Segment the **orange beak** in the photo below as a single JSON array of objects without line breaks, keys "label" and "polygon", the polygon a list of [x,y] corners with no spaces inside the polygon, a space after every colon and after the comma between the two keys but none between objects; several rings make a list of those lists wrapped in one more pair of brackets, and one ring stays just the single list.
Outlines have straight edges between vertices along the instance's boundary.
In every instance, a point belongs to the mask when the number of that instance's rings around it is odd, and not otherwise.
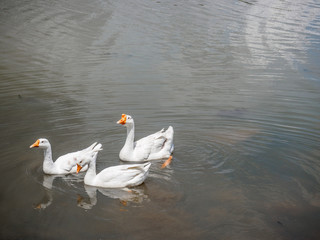
[{"label": "orange beak", "polygon": [[126,122],[127,118],[126,114],[122,114],[122,115],[121,119],[116,123],[124,125]]},{"label": "orange beak", "polygon": [[82,168],[82,165],[81,167],[78,163],[77,166],[77,173],[79,173]]},{"label": "orange beak", "polygon": [[30,148],[39,147],[40,140],[38,139],[35,143],[30,146]]}]

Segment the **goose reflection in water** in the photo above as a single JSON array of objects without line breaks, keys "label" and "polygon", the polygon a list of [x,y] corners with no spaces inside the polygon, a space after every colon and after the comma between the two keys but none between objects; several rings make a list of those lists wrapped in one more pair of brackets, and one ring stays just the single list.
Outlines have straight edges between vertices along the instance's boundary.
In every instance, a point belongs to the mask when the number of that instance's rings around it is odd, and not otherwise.
[{"label": "goose reflection in water", "polygon": [[[92,209],[97,203],[97,190],[103,195],[109,198],[114,199],[118,199],[123,205],[127,205],[129,201],[130,203],[140,204],[144,201],[150,201],[149,197],[147,193],[148,189],[144,184],[133,188],[102,188],[86,185],[84,185],[85,190],[89,198],[82,196],[78,193],[77,206],[82,208],[88,210]],[[37,204],[33,207],[38,210],[43,210],[49,207],[53,202],[53,186],[55,178],[60,178],[65,184],[72,187],[76,187],[75,192],[82,192],[74,183],[83,183],[83,179],[84,173],[81,175],[76,174],[60,175],[50,175],[44,174],[43,177],[42,186],[44,187],[45,193],[40,203]],[[163,159],[158,161],[154,161],[151,166],[151,170],[148,179],[152,179],[152,184],[156,183],[157,187],[159,187],[163,184],[174,181],[172,178],[174,171],[171,164],[162,169]]]},{"label": "goose reflection in water", "polygon": [[[97,203],[97,190],[103,195],[109,198],[114,199],[119,199],[122,205],[127,205],[129,201],[130,203],[140,204],[144,201],[150,201],[148,194],[148,182],[145,186],[145,183],[141,185],[133,188],[102,188],[91,186],[85,184],[84,187],[87,194],[89,198],[89,200],[82,196],[78,195],[78,201],[77,205],[82,208],[88,210],[92,209]],[[158,161],[154,161],[151,166],[151,170],[148,177],[152,182],[157,184],[157,189],[161,188],[161,184],[163,181],[172,183],[173,179],[172,180],[173,169],[170,165],[163,169],[160,169],[163,163],[162,159]],[[162,192],[166,192],[165,188]]]},{"label": "goose reflection in water", "polygon": [[40,203],[36,204],[34,208],[38,210],[43,210],[50,206],[52,204],[53,200],[53,190],[52,192],[53,185],[53,181],[57,178],[62,178],[62,179],[66,184],[71,186],[73,182],[78,182],[83,180],[78,177],[78,176],[72,174],[66,175],[49,175],[45,174],[43,177],[43,181],[42,184],[44,188],[45,192],[45,196],[42,199]]},{"label": "goose reflection in water", "polygon": [[123,205],[127,205],[128,202],[141,203],[149,198],[148,197],[144,192],[144,188],[100,188],[92,186],[85,185],[85,190],[89,197],[89,201],[86,201],[83,197],[79,195],[77,205],[82,208],[88,210],[92,209],[97,203],[97,190],[102,194],[107,197],[114,199],[119,199],[120,201]]}]

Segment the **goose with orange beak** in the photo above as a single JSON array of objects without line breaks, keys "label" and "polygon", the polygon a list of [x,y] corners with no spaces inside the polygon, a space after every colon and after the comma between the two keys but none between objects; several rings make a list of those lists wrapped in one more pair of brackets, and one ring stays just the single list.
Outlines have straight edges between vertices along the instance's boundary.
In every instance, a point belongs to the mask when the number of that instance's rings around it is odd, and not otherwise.
[{"label": "goose with orange beak", "polygon": [[124,145],[119,154],[119,158],[123,161],[137,162],[141,162],[159,159],[167,159],[163,166],[164,167],[168,165],[171,161],[172,157],[171,155],[174,149],[173,139],[174,131],[172,126],[169,126],[167,130],[163,129],[153,134],[147,136],[137,141],[134,141],[134,136],[135,132],[134,127],[134,121],[131,116],[123,113],[121,119],[117,123],[126,127],[127,129],[127,137]]},{"label": "goose with orange beak", "polygon": [[139,164],[126,164],[115,166],[110,167],[103,169],[100,173],[96,174],[96,158],[85,158],[77,160],[77,173],[85,166],[89,165],[89,167],[84,178],[84,184],[97,187],[108,188],[119,188],[132,187],[140,185],[144,182],[148,175],[151,164],[150,162]]},{"label": "goose with orange beak", "polygon": [[[44,150],[44,154],[43,169],[44,173],[49,174],[62,174],[77,173],[77,168],[76,163],[77,159],[96,158],[98,153],[101,149],[102,151],[101,144],[94,143],[89,147],[79,151],[66,154],[56,159],[56,161],[53,161],[52,156],[51,144],[48,140],[44,138],[40,138],[34,143],[29,148],[40,148]],[[87,168],[86,167],[81,170],[86,172]]]}]

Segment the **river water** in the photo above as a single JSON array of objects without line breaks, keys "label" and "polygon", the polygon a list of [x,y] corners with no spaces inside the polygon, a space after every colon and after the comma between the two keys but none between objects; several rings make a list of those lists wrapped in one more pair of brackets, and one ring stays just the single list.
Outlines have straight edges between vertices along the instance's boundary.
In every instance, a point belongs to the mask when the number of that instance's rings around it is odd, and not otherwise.
[{"label": "river water", "polygon": [[[0,122],[1,134],[0,239],[222,239],[319,239],[320,233],[320,37],[320,2],[315,0],[302,1],[220,0],[160,1],[53,0],[2,0],[0,4]],[[97,171],[113,165],[121,164],[118,155],[126,136],[125,128],[116,124],[122,113],[131,114],[135,120],[137,139],[172,125],[175,129],[173,162],[165,169],[160,169],[163,160],[154,161],[148,178],[145,183],[128,191],[84,187],[83,175],[47,176],[42,171],[43,152],[38,149],[28,149],[37,138],[46,137],[51,141],[54,159],[63,154],[84,148],[96,141],[102,143],[104,150],[100,152],[97,161]]]}]

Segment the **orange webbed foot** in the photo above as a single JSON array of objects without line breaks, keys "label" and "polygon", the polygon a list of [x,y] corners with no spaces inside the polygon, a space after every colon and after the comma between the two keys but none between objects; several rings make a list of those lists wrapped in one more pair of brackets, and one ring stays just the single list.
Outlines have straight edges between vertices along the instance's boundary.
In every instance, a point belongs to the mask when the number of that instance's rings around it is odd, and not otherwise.
[{"label": "orange webbed foot", "polygon": [[169,165],[170,164],[172,160],[172,156],[171,156],[162,164],[161,169],[162,169]]}]

